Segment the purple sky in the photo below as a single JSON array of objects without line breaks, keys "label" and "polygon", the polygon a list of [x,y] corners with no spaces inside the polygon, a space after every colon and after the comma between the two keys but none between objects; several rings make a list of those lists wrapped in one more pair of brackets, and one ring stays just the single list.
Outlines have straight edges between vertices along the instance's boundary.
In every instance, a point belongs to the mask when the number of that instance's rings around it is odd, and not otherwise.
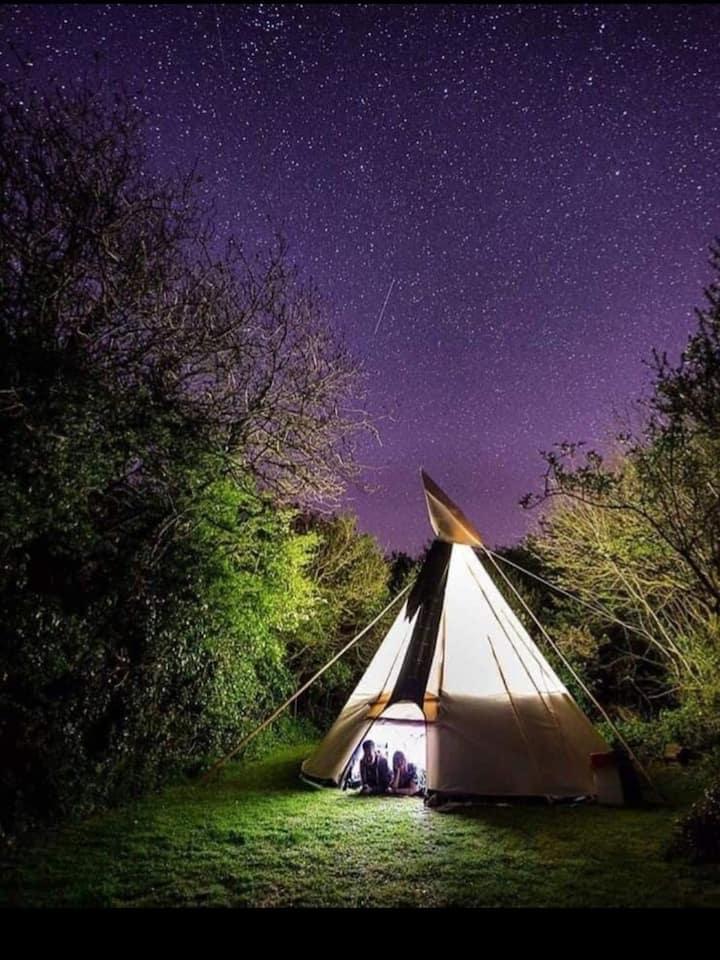
[{"label": "purple sky", "polygon": [[0,78],[12,80],[19,73],[10,40],[40,82],[52,72],[66,81],[78,77],[101,52],[101,74],[145,88],[140,102],[151,114],[151,154],[162,168],[198,161],[221,233],[234,232],[251,245],[281,228],[301,269],[319,284],[350,345],[367,366],[370,410],[392,415],[381,423],[382,446],[369,446],[364,457],[377,493],[348,492],[347,503],[385,547],[416,550],[430,534],[419,482],[420,465],[456,499],[492,544],[519,539],[533,519],[517,505],[522,494],[539,488],[543,464],[537,452],[567,438],[599,444],[612,426],[612,411],[639,394],[648,376],[642,362],[654,347],[676,354],[685,342],[709,275],[706,248],[720,229],[720,56],[720,5],[155,5],[3,5],[0,9]]}]

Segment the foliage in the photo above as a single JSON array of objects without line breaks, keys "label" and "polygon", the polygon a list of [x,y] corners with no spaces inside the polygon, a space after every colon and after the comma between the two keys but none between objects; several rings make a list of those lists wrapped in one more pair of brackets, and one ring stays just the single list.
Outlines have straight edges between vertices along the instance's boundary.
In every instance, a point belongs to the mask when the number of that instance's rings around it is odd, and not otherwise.
[{"label": "foliage", "polygon": [[[604,508],[602,504],[571,500],[558,504],[533,542],[533,549],[544,562],[549,576],[556,584],[578,598],[579,603],[565,597],[557,604],[559,624],[582,622],[583,630],[569,645],[571,649],[594,638],[592,655],[614,700],[646,713],[691,697],[700,697],[711,687],[716,670],[716,640],[712,626],[716,622],[704,603],[695,597],[691,573],[636,515]],[[633,481],[632,464],[627,464],[622,482],[630,497]]]},{"label": "foliage", "polygon": [[[614,722],[625,740],[636,753],[651,760],[662,758],[668,744],[676,743],[690,750],[694,756],[706,756],[710,758],[720,743],[720,724],[717,709],[707,709],[695,702],[691,701],[678,707],[662,709],[654,716],[647,718],[640,717],[629,710],[616,711]],[[606,726],[601,725],[603,732],[609,741],[613,739],[613,731]]]},{"label": "foliage", "polygon": [[545,455],[547,469],[544,496],[525,498],[527,505],[557,494],[620,513],[624,523],[634,523],[683,568],[684,575],[690,577],[699,600],[716,612],[720,601],[720,410],[716,389],[720,378],[720,246],[710,249],[714,279],[706,290],[707,308],[697,311],[698,323],[676,368],[672,366],[665,355],[653,354],[654,384],[652,395],[640,405],[645,414],[641,431],[618,434],[617,441],[622,452],[616,469],[593,450],[586,454],[584,463],[573,462],[581,445],[564,443]]},{"label": "foliage", "polygon": [[720,780],[716,782],[706,789],[701,799],[697,801],[687,815],[679,822],[670,849],[671,854],[684,854],[694,863],[720,863]]},{"label": "foliage", "polygon": [[316,594],[305,572],[316,540],[293,529],[291,504],[336,496],[353,468],[353,436],[366,423],[355,402],[358,372],[328,323],[316,292],[301,285],[282,245],[252,259],[234,245],[221,257],[209,250],[210,227],[195,198],[196,177],[165,179],[150,174],[143,151],[143,118],[124,94],[103,86],[40,94],[0,87],[0,509],[4,520],[0,532],[0,819],[7,830],[39,818],[77,815],[153,787],[174,771],[230,746],[286,694],[293,680],[284,659],[284,637],[310,622]]},{"label": "foliage", "polygon": [[[288,689],[291,681],[283,659],[282,632],[295,625],[310,610],[310,586],[304,573],[309,545],[290,530],[290,519],[261,500],[241,494],[230,480],[208,485],[187,514],[196,534],[171,544],[156,567],[143,562],[142,548],[129,556],[118,551],[83,569],[86,604],[71,612],[66,609],[69,594],[64,585],[52,596],[24,589],[12,612],[13,642],[3,649],[4,684],[2,695],[6,763],[2,774],[2,801],[6,825],[50,810],[57,816],[86,813],[103,804],[137,794],[160,783],[167,774],[205,756],[225,750],[259,721]],[[64,543],[65,561],[78,561],[67,539]]]},{"label": "foliage", "polygon": [[[566,599],[555,603],[554,624],[565,647],[577,655],[583,650],[594,682],[603,686],[606,700],[614,704],[618,716],[627,718],[628,708],[638,720],[666,717],[668,709],[682,708],[679,716],[694,716],[700,724],[695,739],[710,736],[708,720],[720,701],[720,618],[720,407],[716,396],[720,373],[720,286],[715,278],[706,292],[707,308],[697,312],[698,323],[676,368],[663,355],[653,354],[654,384],[652,394],[638,405],[643,419],[639,430],[618,433],[613,454],[608,460],[592,450],[580,459],[581,444],[563,443],[545,455],[547,469],[544,493],[524,499],[527,506],[552,501],[553,507],[529,547],[542,563],[549,579],[576,595],[582,604]],[[711,262],[716,279],[720,273],[720,250],[713,247]],[[580,633],[566,630],[583,624]]]},{"label": "foliage", "polygon": [[[390,598],[388,592],[389,567],[375,540],[370,535],[357,533],[357,519],[350,515],[326,516],[307,514],[297,520],[296,528],[315,538],[316,548],[308,570],[314,592],[313,615],[288,637],[288,663],[293,672],[298,687],[308,680],[381,611]],[[388,625],[386,617],[313,684],[299,703],[302,709],[321,729],[332,721],[366,666]]]},{"label": "foliage", "polygon": [[[211,255],[211,229],[196,198],[194,175],[168,180],[150,174],[143,147],[144,118],[123,94],[103,86],[42,95],[0,87],[0,179],[5,205],[0,219],[3,413],[12,424],[30,429],[58,388],[91,377],[90,390],[100,381],[122,398],[142,393],[142,400],[185,427],[187,442],[198,440],[224,457],[228,470],[239,460],[245,472],[286,500],[336,495],[352,468],[353,438],[367,423],[356,403],[360,373],[327,322],[318,293],[300,284],[283,245],[251,259],[233,242],[222,257]],[[169,459],[158,435],[156,456],[165,467]],[[155,484],[163,482],[160,470],[153,471]],[[157,465],[146,456],[142,468]],[[130,465],[135,450],[125,450]]]},{"label": "foliage", "polygon": [[414,580],[418,573],[421,566],[421,561],[402,551],[393,551],[387,559],[390,569],[390,577],[388,585],[389,596],[394,597]]}]

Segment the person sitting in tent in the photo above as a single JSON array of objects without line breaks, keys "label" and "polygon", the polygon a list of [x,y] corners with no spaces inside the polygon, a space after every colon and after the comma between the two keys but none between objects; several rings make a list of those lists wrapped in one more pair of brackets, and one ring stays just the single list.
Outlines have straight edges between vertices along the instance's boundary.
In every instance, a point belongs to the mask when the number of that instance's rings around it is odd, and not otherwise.
[{"label": "person sitting in tent", "polygon": [[392,779],[390,785],[390,792],[397,795],[404,795],[411,796],[417,794],[419,790],[418,777],[417,769],[414,764],[408,762],[403,752],[398,750],[393,755],[393,768]]},{"label": "person sitting in tent", "polygon": [[375,743],[371,740],[367,740],[362,743],[363,755],[360,761],[361,793],[368,794],[382,794],[386,793],[390,784],[392,777],[387,760],[375,750]]}]

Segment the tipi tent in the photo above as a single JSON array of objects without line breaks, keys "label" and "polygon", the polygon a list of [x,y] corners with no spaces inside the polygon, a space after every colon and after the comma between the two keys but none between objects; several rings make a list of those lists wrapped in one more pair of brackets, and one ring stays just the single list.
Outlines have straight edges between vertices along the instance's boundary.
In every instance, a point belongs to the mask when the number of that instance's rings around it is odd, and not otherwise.
[{"label": "tipi tent", "polygon": [[364,739],[382,740],[387,726],[406,735],[402,743],[410,743],[414,733],[423,747],[428,790],[443,795],[562,798],[597,795],[597,783],[590,755],[608,756],[609,747],[577,705],[490,578],[474,549],[483,547],[479,533],[438,486],[423,472],[423,480],[430,519],[436,537],[406,602],[352,694],[317,751],[302,764],[303,777],[335,786],[343,782]]}]

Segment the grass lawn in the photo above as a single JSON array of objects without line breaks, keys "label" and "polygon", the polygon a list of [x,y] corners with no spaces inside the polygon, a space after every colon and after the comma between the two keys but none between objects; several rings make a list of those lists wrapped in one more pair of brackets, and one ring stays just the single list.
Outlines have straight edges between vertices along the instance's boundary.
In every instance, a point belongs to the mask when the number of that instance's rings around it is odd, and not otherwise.
[{"label": "grass lawn", "polygon": [[226,906],[439,906],[720,906],[720,866],[695,867],[663,859],[673,821],[700,791],[693,771],[659,770],[658,779],[671,801],[670,807],[645,810],[614,809],[592,806],[459,807],[450,812],[431,811],[412,798],[363,798],[336,790],[317,790],[298,781],[299,762],[313,747],[287,749],[262,762],[231,765],[215,784],[175,786],[158,795],[35,839],[1,867],[0,904],[24,906],[108,906],[117,907]]}]

